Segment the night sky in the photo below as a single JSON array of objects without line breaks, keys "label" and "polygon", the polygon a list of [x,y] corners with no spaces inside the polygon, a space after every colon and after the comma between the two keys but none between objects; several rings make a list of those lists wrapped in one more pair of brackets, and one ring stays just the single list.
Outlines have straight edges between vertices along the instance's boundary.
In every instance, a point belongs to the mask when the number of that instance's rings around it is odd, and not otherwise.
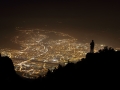
[{"label": "night sky", "polygon": [[98,0],[94,1],[88,0],[89,1],[81,0],[48,0],[21,0],[22,1],[16,0],[0,0],[0,47],[8,47],[13,47],[13,46],[10,42],[10,38],[15,35],[15,28],[18,27],[22,27],[22,29],[29,28],[36,28],[48,30],[53,30],[58,31],[69,34],[70,35],[76,38],[81,42],[83,43],[87,43],[91,42],[92,38],[95,42],[95,43],[102,44],[107,44],[105,45],[116,47],[114,48],[120,47],[120,4],[119,0],[112,0],[114,1],[106,0]]}]

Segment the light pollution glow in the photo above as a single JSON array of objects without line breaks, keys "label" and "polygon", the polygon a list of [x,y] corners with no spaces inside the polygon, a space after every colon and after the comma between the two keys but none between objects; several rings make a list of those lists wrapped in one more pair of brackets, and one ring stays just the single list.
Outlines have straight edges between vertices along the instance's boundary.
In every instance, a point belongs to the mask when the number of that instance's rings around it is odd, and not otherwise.
[{"label": "light pollution glow", "polygon": [[[33,29],[35,30],[19,30],[19,35],[15,36],[14,42],[20,45],[21,46],[21,50],[5,49],[1,49],[1,55],[4,56],[9,56],[13,61],[15,68],[16,71],[22,73],[22,76],[29,78],[37,77],[40,75],[44,75],[47,71],[48,69],[52,70],[56,67],[57,69],[58,64],[62,64],[63,65],[67,64],[68,61],[72,62],[76,62],[85,57],[86,53],[90,52],[89,51],[89,43],[84,43],[86,44],[80,43],[73,37],[67,34],[66,34],[59,32],[36,29]],[[106,45],[100,45],[96,44],[95,48],[95,52],[104,47]]]}]

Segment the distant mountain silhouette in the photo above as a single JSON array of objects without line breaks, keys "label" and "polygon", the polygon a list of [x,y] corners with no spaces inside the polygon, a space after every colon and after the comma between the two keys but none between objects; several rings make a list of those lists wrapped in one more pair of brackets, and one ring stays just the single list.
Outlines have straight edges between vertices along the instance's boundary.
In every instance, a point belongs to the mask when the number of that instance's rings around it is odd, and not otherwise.
[{"label": "distant mountain silhouette", "polygon": [[119,81],[120,73],[119,75],[120,67],[120,51],[116,51],[112,48],[105,47],[103,50],[100,50],[96,53],[87,53],[86,57],[84,58],[80,61],[76,63],[71,63],[69,62],[66,66],[62,67],[63,66],[59,65],[58,69],[53,70],[53,72],[52,73],[49,69],[45,77],[41,77],[41,76],[38,78],[33,80],[29,79],[15,77],[18,75],[15,73],[14,66],[11,59],[7,57],[1,57],[0,63],[1,77],[4,80],[6,80],[6,77],[11,78],[10,80],[16,78],[15,82],[14,80],[13,80],[18,86],[21,85],[20,88],[26,87],[28,90],[28,88],[41,89],[66,89],[72,89],[70,88],[76,89],[76,88],[80,89],[84,88],[84,89],[88,88],[89,89],[93,88],[98,89],[106,89],[114,87],[114,89],[118,87],[119,85]]}]

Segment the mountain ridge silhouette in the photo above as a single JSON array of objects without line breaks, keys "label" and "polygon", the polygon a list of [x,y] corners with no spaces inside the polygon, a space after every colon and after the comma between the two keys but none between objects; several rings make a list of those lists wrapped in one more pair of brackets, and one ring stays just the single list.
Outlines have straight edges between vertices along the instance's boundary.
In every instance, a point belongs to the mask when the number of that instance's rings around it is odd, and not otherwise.
[{"label": "mountain ridge silhouette", "polygon": [[[8,57],[0,57],[0,72],[1,70],[0,78],[1,76],[0,81],[3,82],[11,82],[7,84],[6,83],[2,83],[5,84],[7,86],[11,84],[13,84],[13,88],[12,86],[13,89],[14,85],[19,87],[22,88],[24,88],[23,87],[28,89],[28,88],[32,89],[33,88],[48,89],[46,88],[52,89],[63,88],[63,87],[68,89],[73,88],[87,88],[85,87],[93,88],[97,87],[97,89],[105,87],[107,88],[111,88],[113,86],[114,88],[119,86],[117,82],[119,82],[119,78],[120,76],[119,72],[120,64],[120,51],[116,51],[113,49],[109,48],[105,48],[102,50],[100,50],[96,53],[87,53],[85,58],[82,59],[82,60],[75,63],[67,62],[69,63],[65,66],[58,65],[58,69],[54,69],[52,73],[49,69],[45,77],[41,77],[34,79],[27,79],[16,74],[15,69],[14,71],[14,66],[11,59]],[[7,78],[9,79],[6,79]]]}]

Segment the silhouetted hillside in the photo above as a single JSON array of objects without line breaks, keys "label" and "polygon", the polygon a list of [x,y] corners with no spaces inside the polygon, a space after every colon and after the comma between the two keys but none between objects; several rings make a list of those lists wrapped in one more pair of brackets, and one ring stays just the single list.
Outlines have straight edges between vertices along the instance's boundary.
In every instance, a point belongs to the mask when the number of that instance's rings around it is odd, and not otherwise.
[{"label": "silhouetted hillside", "polygon": [[53,72],[48,72],[46,79],[47,77],[49,82],[48,85],[52,80],[52,82],[56,82],[55,85],[55,86],[64,85],[67,87],[79,87],[85,86],[83,85],[89,86],[89,85],[93,87],[97,86],[100,87],[106,86],[110,87],[111,85],[113,86],[118,84],[120,75],[119,73],[120,67],[120,53],[119,51],[115,52],[114,49],[105,47],[104,50],[101,50],[97,53],[88,53],[86,56],[86,58],[82,59],[82,61],[75,63],[77,64],[69,63],[64,67],[59,66],[59,68],[52,73]]},{"label": "silhouetted hillside", "polygon": [[[21,88],[26,87],[27,89],[30,88],[47,89],[69,89],[74,88],[72,89],[79,88],[77,89],[85,88],[83,89],[87,88],[90,89],[91,87],[97,89],[101,88],[103,89],[107,88],[106,89],[113,87],[116,88],[116,86],[119,86],[119,81],[120,73],[119,75],[120,61],[120,51],[114,51],[114,49],[105,47],[103,50],[99,50],[99,52],[95,53],[87,53],[86,57],[82,59],[83,60],[76,63],[71,63],[69,62],[66,66],[62,67],[63,66],[59,65],[58,69],[56,69],[52,72],[49,70],[45,77],[40,77],[36,79],[32,80],[18,77],[12,82],[16,82],[14,83]],[[9,76],[7,77],[12,77],[12,80],[16,75],[12,62],[8,57],[1,57],[0,65],[1,74],[5,81],[6,76],[5,75]]]}]

